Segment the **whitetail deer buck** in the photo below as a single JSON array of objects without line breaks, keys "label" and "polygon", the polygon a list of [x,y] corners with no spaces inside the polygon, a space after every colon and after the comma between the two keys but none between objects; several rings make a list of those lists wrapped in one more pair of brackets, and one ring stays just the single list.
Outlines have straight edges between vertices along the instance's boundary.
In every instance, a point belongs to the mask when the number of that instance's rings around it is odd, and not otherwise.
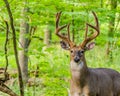
[{"label": "whitetail deer buck", "polygon": [[[56,35],[62,39],[61,43],[60,43],[62,48],[70,51],[70,64],[71,76],[70,87],[70,91],[69,96],[120,96],[120,73],[114,70],[105,68],[95,68],[97,69],[92,68],[88,68],[86,63],[85,56],[85,52],[93,48],[95,44],[93,43],[89,43],[90,41],[94,39],[99,35],[100,31],[99,26],[98,19],[95,13],[93,12],[92,12],[94,16],[95,22],[96,23],[95,26],[94,26],[90,24],[86,23],[86,27],[85,38],[83,42],[77,46],[75,43],[70,40],[70,35],[69,28],[70,24],[61,26],[60,28],[59,24],[59,20],[61,15],[61,12],[60,12],[56,14]],[[94,29],[96,31],[91,35],[93,36],[87,37],[88,27],[90,27]],[[67,37],[59,33],[63,28],[64,28],[67,27],[68,35]]]}]

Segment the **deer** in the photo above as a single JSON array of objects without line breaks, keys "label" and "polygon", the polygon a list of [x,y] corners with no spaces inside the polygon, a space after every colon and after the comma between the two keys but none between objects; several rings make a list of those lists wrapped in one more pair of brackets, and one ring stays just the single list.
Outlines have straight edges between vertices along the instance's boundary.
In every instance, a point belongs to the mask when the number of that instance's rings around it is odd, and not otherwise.
[{"label": "deer", "polygon": [[[119,72],[109,68],[89,68],[87,65],[86,59],[85,56],[85,52],[89,50],[94,48],[95,44],[95,43],[91,41],[96,38],[100,34],[100,30],[99,25],[98,18],[95,12],[92,11],[93,17],[94,15],[95,24],[96,25],[94,25],[87,23],[86,24],[85,29],[85,33],[84,40],[78,45],[73,42],[70,38],[70,24],[71,23],[60,26],[59,23],[61,15],[62,12],[58,12],[56,15],[56,22],[55,20],[56,25],[55,34],[61,39],[60,44],[62,48],[69,51],[70,53],[70,70],[71,74],[70,85],[70,92],[67,94],[70,96],[120,96],[120,74]],[[67,31],[67,36],[66,36],[59,32],[66,27]],[[89,36],[87,36],[88,34],[89,27],[93,29],[94,32]]]}]

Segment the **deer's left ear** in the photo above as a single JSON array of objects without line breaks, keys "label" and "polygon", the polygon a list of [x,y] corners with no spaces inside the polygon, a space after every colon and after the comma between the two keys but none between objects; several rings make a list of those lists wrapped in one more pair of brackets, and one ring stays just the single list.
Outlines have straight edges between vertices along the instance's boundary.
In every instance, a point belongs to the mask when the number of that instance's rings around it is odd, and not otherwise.
[{"label": "deer's left ear", "polygon": [[62,40],[60,42],[61,47],[66,50],[70,50],[70,47],[68,43]]},{"label": "deer's left ear", "polygon": [[95,44],[95,42],[90,42],[92,43],[87,44],[85,49],[88,50],[90,50],[94,48]]}]

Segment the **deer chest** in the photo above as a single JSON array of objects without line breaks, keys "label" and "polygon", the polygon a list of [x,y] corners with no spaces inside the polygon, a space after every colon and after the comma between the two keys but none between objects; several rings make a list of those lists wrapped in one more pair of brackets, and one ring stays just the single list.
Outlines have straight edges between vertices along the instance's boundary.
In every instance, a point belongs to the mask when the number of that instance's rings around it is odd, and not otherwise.
[{"label": "deer chest", "polygon": [[70,89],[70,95],[68,96],[89,96],[89,91],[90,93],[89,88],[86,84],[83,88],[81,88],[75,84],[75,83],[71,81],[70,84],[71,82]]}]

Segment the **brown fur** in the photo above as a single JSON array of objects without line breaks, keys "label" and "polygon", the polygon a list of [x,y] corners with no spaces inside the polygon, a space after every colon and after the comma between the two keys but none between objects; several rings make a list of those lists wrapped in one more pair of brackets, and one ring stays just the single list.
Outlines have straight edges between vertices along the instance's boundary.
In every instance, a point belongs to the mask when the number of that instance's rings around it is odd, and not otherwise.
[{"label": "brown fur", "polygon": [[[76,67],[76,70],[72,68],[71,67],[71,72],[72,76],[70,84],[71,87],[70,88],[71,95],[69,96],[120,96],[120,73],[119,73],[116,71],[111,69],[103,68],[99,68],[93,69],[95,68],[89,68],[87,67],[85,58],[84,55],[81,59],[84,63],[82,69],[78,70],[78,67]],[[74,57],[74,54],[71,60],[72,61]],[[77,73],[77,77],[76,75]],[[76,95],[77,94],[79,95]]]},{"label": "brown fur", "polygon": [[[92,68],[88,68],[86,62],[84,54],[85,51],[88,50],[92,49],[95,44],[94,42],[90,43],[89,42],[96,38],[100,33],[99,24],[97,16],[95,13],[96,12],[92,12],[94,17],[95,23],[95,25],[94,26],[90,24],[86,23],[85,39],[84,39],[82,43],[78,46],[73,42],[70,39],[70,29],[69,31],[70,24],[61,26],[59,26],[59,22],[61,14],[61,12],[58,12],[56,15],[56,35],[62,39],[62,40],[60,43],[62,48],[70,51],[70,64],[71,74],[70,91],[70,96],[120,96],[120,73],[114,70],[105,68],[98,68],[94,69]],[[94,29],[96,31],[90,36],[91,37],[87,36],[88,31],[88,27],[90,27]],[[59,33],[63,28],[65,28],[67,27],[68,36],[65,36]]]},{"label": "brown fur", "polygon": [[[81,55],[79,55],[81,51],[82,50],[84,50],[80,47],[75,46],[69,51],[71,51],[70,56],[70,67],[71,73],[70,90],[70,96],[120,96],[120,73],[112,69],[102,68],[88,68],[86,62],[85,58],[84,53],[81,53]],[[74,59],[78,56],[80,58],[80,62],[75,62]]]}]

